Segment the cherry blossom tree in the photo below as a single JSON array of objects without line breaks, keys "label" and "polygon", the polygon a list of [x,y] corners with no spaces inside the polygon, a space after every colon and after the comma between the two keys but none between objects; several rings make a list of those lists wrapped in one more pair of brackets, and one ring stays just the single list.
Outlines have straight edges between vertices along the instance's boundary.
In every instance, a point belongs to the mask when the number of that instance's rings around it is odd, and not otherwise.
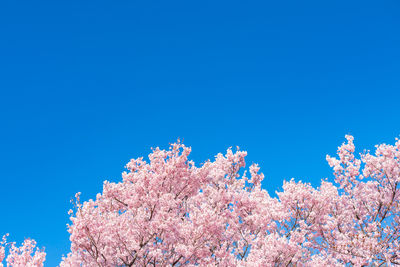
[{"label": "cherry blossom tree", "polygon": [[[400,207],[399,203],[400,163],[400,140],[393,145],[378,145],[374,154],[367,151],[356,157],[352,136],[346,136],[347,141],[338,148],[338,158],[327,156],[327,161],[334,171],[334,181],[323,180],[317,189],[310,184],[292,180],[284,182],[281,190],[273,197],[260,187],[264,177],[255,163],[246,170],[245,165],[246,151],[228,149],[225,155],[221,154],[197,167],[189,158],[191,149],[178,142],[171,145],[170,150],[153,149],[148,162],[141,158],[129,162],[120,183],[103,182],[103,190],[95,199],[80,203],[80,193],[76,195],[75,210],[70,210],[71,224],[67,227],[70,234],[71,250],[62,260],[59,267],[90,266],[319,266],[400,266]],[[8,266],[22,266],[20,258],[26,259],[24,266],[42,266],[45,254],[38,250],[32,257],[35,241],[24,242],[22,250],[13,246],[7,260]],[[4,246],[0,246],[0,261],[5,257]]]},{"label": "cherry blossom tree", "polygon": [[9,246],[9,251],[8,255],[6,259],[7,266],[20,267],[39,267],[43,266],[43,262],[45,261],[46,254],[43,250],[35,249],[36,245],[35,241],[31,239],[26,239],[20,247],[18,247],[13,243],[7,243],[6,240],[7,235],[5,235],[0,243],[0,267],[3,267],[2,261],[4,260],[5,256],[5,250],[6,246]]}]

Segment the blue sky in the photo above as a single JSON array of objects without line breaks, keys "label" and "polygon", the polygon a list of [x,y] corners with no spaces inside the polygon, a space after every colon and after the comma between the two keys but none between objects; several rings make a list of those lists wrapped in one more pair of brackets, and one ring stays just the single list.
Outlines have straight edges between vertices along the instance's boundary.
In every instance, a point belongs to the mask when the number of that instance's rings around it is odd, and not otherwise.
[{"label": "blue sky", "polygon": [[232,146],[239,146],[249,152],[248,163],[258,162],[266,176],[263,187],[272,193],[282,185],[283,179],[297,178],[318,185],[320,178],[333,177],[324,156],[335,153],[345,134],[353,134],[360,152],[382,142],[393,143],[400,133],[400,26],[399,1],[100,1],[4,1],[0,2],[0,180],[0,198],[3,217],[0,221],[0,234],[10,232],[10,240],[22,241],[24,237],[33,237],[48,253],[47,266],[55,266],[69,249],[69,236],[67,232],[69,201],[80,190],[83,199],[93,198],[101,189],[103,180],[118,181],[124,165],[132,158],[148,155],[151,147],[167,148],[168,144],[180,138],[193,149],[192,158],[199,163]]}]

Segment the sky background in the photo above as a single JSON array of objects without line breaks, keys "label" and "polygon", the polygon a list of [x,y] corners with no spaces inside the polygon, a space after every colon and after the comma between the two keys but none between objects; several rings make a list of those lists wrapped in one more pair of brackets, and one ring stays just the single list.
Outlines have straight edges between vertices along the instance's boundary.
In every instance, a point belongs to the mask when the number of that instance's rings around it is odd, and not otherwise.
[{"label": "sky background", "polygon": [[200,163],[231,146],[239,146],[249,152],[248,163],[258,162],[266,177],[262,186],[272,194],[280,188],[284,179],[297,178],[317,186],[321,178],[332,177],[332,172],[325,160],[326,154],[334,155],[345,134],[353,134],[359,153],[364,149],[373,149],[376,143],[393,143],[400,133],[400,5],[398,1],[127,1],[36,1],[2,0],[0,4],[0,197],[1,208],[0,234],[11,233],[9,240],[21,242],[25,236],[33,238],[48,252],[46,266],[56,266],[69,249],[69,235],[66,227],[71,198],[80,190],[84,200],[94,197],[102,188],[103,180],[119,181],[125,164],[132,158],[148,155],[151,147],[168,148],[168,144],[180,138],[194,150],[190,158]]}]

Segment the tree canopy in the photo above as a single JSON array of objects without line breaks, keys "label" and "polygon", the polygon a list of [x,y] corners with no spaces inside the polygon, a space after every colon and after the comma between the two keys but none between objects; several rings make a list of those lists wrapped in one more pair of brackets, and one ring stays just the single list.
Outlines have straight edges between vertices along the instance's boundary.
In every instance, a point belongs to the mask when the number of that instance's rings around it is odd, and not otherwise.
[{"label": "tree canopy", "polygon": [[[76,195],[75,209],[70,211],[71,223],[68,227],[72,251],[61,260],[60,267],[75,266],[285,266],[363,266],[370,265],[383,266],[400,265],[400,252],[399,248],[400,226],[399,184],[400,180],[400,141],[396,140],[394,145],[377,145],[375,153],[366,152],[356,156],[352,136],[346,136],[347,141],[338,148],[338,158],[327,156],[327,161],[334,171],[335,181],[322,180],[319,188],[314,188],[311,184],[293,180],[283,182],[282,190],[272,197],[260,186],[264,178],[258,165],[245,166],[246,152],[230,149],[199,166],[189,159],[191,149],[179,142],[172,144],[169,150],[153,149],[147,163],[143,158],[133,159],[126,165],[127,171],[122,174],[122,181],[115,183],[104,181],[102,193],[97,194],[95,199],[80,203],[80,193]],[[5,259],[8,266],[43,266],[45,251],[36,249],[36,241],[28,239],[19,247],[6,242],[6,235],[0,248],[0,261]],[[6,256],[6,246],[9,250]]]}]

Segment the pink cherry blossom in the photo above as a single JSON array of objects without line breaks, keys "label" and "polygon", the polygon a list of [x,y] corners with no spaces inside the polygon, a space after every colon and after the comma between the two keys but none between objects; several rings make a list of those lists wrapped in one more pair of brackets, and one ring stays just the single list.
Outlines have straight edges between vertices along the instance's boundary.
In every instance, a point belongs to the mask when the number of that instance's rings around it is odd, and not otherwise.
[{"label": "pink cherry blossom", "polygon": [[26,239],[20,247],[18,247],[13,243],[7,243],[6,240],[7,235],[5,235],[0,243],[0,266],[2,267],[4,265],[1,263],[5,257],[5,247],[9,245],[9,250],[8,255],[6,259],[7,266],[18,267],[39,267],[43,266],[43,262],[45,261],[46,253],[42,250],[36,249],[35,251],[36,245],[36,241],[30,239]]},{"label": "pink cherry blossom", "polygon": [[[188,157],[192,150],[179,142],[171,145],[170,150],[153,149],[148,162],[141,158],[129,161],[119,183],[104,181],[102,191],[92,200],[80,202],[80,193],[76,194],[75,210],[69,211],[71,222],[68,228],[72,250],[61,260],[60,267],[91,266],[308,266],[391,266],[400,265],[400,196],[400,141],[396,140],[394,145],[378,145],[374,154],[367,152],[356,156],[353,136],[346,136],[347,141],[338,148],[338,158],[327,156],[328,163],[333,169],[335,181],[322,180],[318,187],[294,179],[284,182],[281,190],[273,197],[261,187],[264,177],[255,163],[246,170],[245,159],[247,152],[230,149],[197,167]],[[8,266],[42,266],[46,253],[37,249],[34,253],[35,241],[27,239],[20,249],[11,244],[6,261]],[[6,256],[6,243],[4,238],[0,251],[0,263]]]}]

